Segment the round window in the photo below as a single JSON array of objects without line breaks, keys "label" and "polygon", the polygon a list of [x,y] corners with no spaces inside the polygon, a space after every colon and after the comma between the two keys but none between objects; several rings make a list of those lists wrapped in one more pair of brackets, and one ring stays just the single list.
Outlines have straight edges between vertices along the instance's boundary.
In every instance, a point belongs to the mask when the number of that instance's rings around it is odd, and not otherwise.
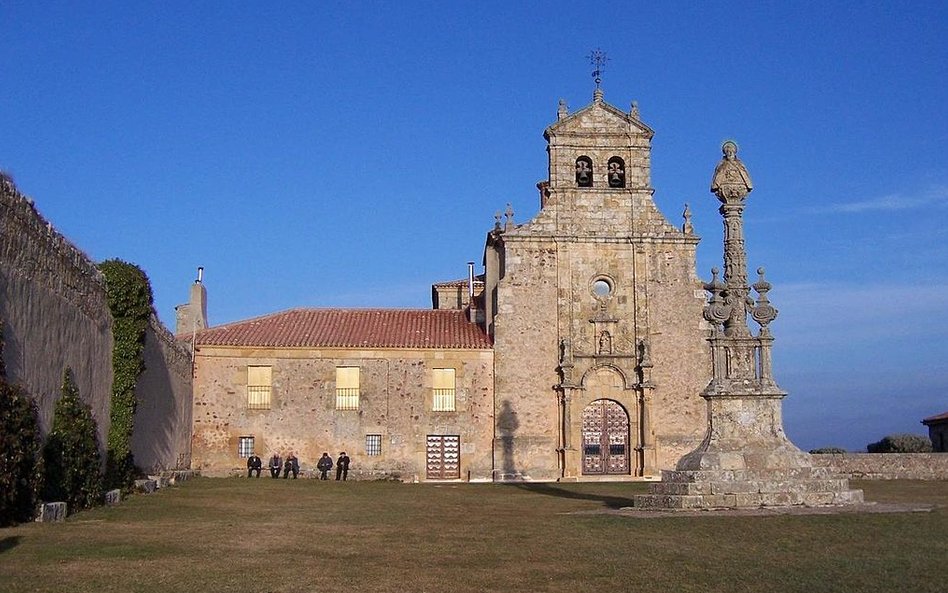
[{"label": "round window", "polygon": [[593,282],[592,287],[593,294],[598,298],[603,299],[608,297],[612,294],[613,288],[612,284],[607,280],[603,278],[599,278]]}]

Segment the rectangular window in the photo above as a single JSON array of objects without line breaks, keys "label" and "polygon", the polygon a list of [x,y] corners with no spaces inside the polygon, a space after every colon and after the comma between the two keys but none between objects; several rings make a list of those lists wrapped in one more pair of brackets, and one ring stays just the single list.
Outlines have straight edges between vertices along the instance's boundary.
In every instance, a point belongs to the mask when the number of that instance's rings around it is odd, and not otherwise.
[{"label": "rectangular window", "polygon": [[433,370],[433,400],[432,411],[451,412],[456,411],[456,386],[455,369],[451,368],[437,368]]},{"label": "rectangular window", "polygon": [[336,367],[336,410],[359,410],[360,386],[360,367]]},{"label": "rectangular window", "polygon": [[365,441],[366,455],[371,456],[377,456],[381,455],[382,439],[382,435],[378,434],[368,434]]},{"label": "rectangular window", "polygon": [[238,443],[238,457],[243,458],[248,458],[254,453],[254,436],[240,436]]},{"label": "rectangular window", "polygon": [[270,409],[271,403],[272,367],[268,366],[248,366],[247,398],[248,404],[248,409]]}]

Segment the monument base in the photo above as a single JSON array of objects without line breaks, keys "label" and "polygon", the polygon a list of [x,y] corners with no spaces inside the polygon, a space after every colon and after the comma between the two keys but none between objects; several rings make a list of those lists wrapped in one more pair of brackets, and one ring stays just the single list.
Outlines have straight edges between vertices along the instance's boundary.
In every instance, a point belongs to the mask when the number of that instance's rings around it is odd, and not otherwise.
[{"label": "monument base", "polygon": [[644,509],[685,509],[750,508],[799,505],[811,506],[855,504],[863,502],[862,490],[850,490],[847,479],[834,475],[829,468],[813,466],[809,455],[801,451],[788,440],[782,428],[781,409],[783,393],[775,388],[770,394],[759,390],[753,395],[706,395],[710,422],[708,434],[698,448],[682,457],[675,470],[662,471],[662,481],[650,485],[648,494],[634,496],[634,507]]}]

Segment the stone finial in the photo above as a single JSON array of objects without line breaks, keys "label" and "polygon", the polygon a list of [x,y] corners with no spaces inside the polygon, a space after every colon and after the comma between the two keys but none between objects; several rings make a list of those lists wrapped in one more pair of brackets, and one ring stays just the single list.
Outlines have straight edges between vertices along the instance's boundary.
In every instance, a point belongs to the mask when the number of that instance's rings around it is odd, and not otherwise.
[{"label": "stone finial", "polygon": [[601,88],[598,87],[594,90],[593,97],[594,102],[599,103],[603,102],[604,98],[604,96],[603,92]]},{"label": "stone finial", "polygon": [[752,318],[761,326],[762,332],[766,332],[768,326],[777,316],[778,312],[770,303],[767,294],[772,286],[764,277],[765,269],[761,267],[757,269],[759,278],[757,282],[751,286],[758,294],[758,298],[756,303],[751,310]]},{"label": "stone finial", "polygon": [[505,213],[505,221],[504,230],[507,231],[515,229],[514,220],[514,212],[510,203],[508,203]]},{"label": "stone finial", "polygon": [[565,99],[560,99],[558,104],[557,117],[558,120],[562,120],[566,118],[569,114],[568,109],[567,103],[566,103]]},{"label": "stone finial", "polygon": [[711,271],[713,279],[702,287],[711,294],[708,304],[704,307],[703,316],[705,320],[717,327],[724,323],[730,317],[731,307],[722,296],[727,286],[718,279],[719,269],[715,266]]},{"label": "stone finial", "polygon": [[502,230],[501,219],[502,219],[502,215],[500,211],[496,211],[494,216],[495,220],[494,229],[498,231]]},{"label": "stone finial", "polygon": [[722,145],[723,157],[715,169],[711,185],[711,192],[716,194],[722,202],[735,199],[743,199],[753,188],[749,174],[745,166],[737,157],[738,146],[733,140],[727,140]]},{"label": "stone finial", "polygon": [[692,215],[689,204],[685,202],[683,213],[682,212],[683,219],[682,232],[686,234],[693,234],[694,231],[693,226],[691,221]]},{"label": "stone finial", "polygon": [[631,105],[630,114],[631,117],[636,120],[640,120],[640,113],[637,101],[632,101]]}]

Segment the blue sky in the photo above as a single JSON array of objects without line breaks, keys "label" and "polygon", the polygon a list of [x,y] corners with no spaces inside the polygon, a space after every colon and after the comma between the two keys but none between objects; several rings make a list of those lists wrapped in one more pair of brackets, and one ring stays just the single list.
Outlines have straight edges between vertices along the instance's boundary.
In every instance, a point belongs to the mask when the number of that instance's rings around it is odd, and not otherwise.
[{"label": "blue sky", "polygon": [[591,101],[590,51],[600,46],[610,57],[602,80],[606,100],[625,110],[634,99],[655,134],[652,157],[656,203],[678,225],[683,203],[690,202],[699,236],[698,273],[704,277],[721,261],[722,224],[708,186],[722,139],[735,138],[756,185],[744,216],[750,268],[766,265],[779,318],[773,324],[777,381],[790,393],[784,407],[787,432],[803,449],[832,444],[857,450],[891,432],[926,432],[919,419],[948,410],[948,42],[948,5],[942,2],[883,3],[803,2],[660,3],[660,9],[636,3],[512,2],[248,3],[3,2],[0,6],[0,164],[50,221],[95,260],[117,257],[139,264],[152,279],[159,316],[170,325],[199,264],[205,267],[212,325],[300,306],[430,307],[430,283],[465,276],[465,261],[481,261],[484,235],[509,201],[521,223],[539,210],[535,183],[547,175],[543,129],[553,122],[560,97],[575,110]]}]

